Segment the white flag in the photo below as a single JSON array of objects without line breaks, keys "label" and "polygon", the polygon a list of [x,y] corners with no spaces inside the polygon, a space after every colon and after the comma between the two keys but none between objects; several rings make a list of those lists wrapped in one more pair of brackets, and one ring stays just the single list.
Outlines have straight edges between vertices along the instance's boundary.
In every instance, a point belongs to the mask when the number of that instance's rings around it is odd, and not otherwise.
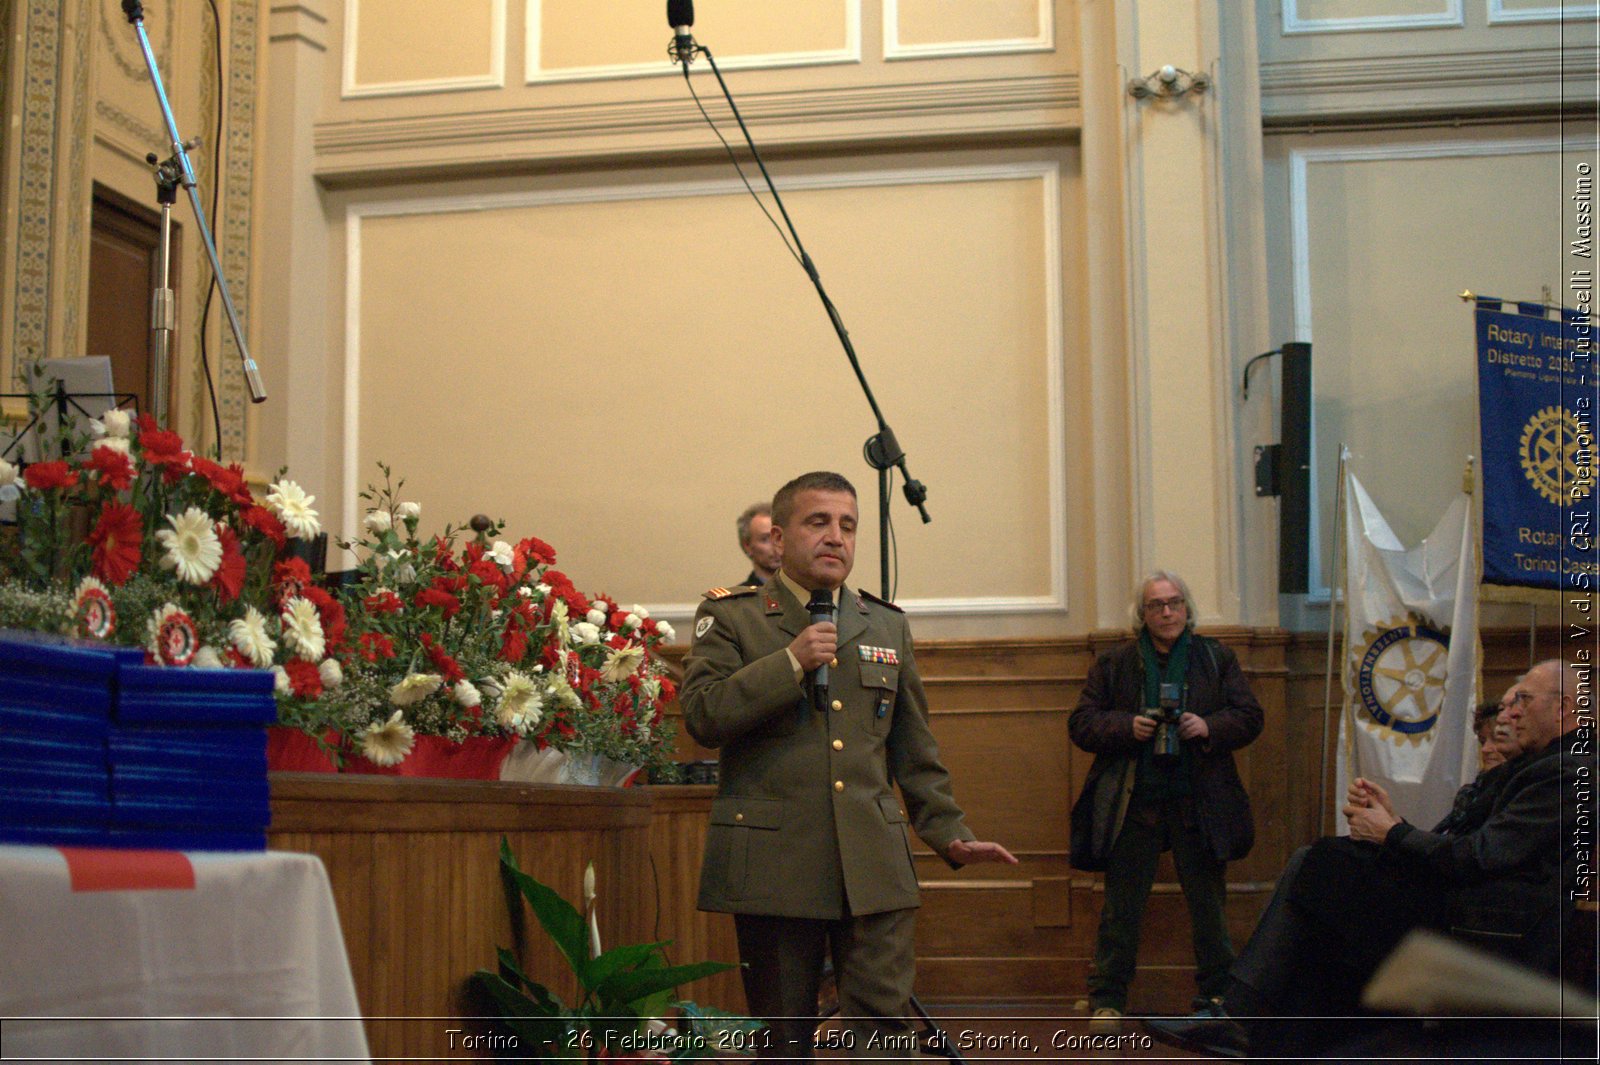
[{"label": "white flag", "polygon": [[[1468,494],[1457,496],[1423,544],[1406,550],[1346,464],[1345,531],[1347,552],[1345,649],[1336,808],[1342,807],[1349,782],[1362,776],[1385,787],[1399,816],[1428,829],[1450,811],[1456,791],[1476,774],[1477,746],[1471,723],[1478,697],[1477,566]],[[1340,834],[1349,830],[1342,813],[1336,818]]]}]

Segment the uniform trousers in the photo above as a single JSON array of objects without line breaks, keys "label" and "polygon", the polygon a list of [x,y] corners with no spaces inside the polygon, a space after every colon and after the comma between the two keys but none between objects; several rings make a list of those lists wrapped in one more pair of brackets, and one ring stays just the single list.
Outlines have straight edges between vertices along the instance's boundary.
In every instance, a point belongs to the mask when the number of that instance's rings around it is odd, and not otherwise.
[{"label": "uniform trousers", "polygon": [[1109,855],[1104,878],[1105,893],[1093,970],[1089,978],[1090,1008],[1126,1009],[1127,990],[1135,972],[1142,919],[1162,849],[1170,846],[1190,917],[1199,998],[1208,1000],[1223,995],[1234,954],[1224,918],[1225,865],[1212,855],[1201,830],[1177,800],[1131,806]]},{"label": "uniform trousers", "polygon": [[813,1057],[818,997],[825,953],[830,952],[838,990],[842,1043],[855,1058],[916,1057],[916,1034],[907,1016],[914,978],[914,908],[832,920],[734,914],[734,919],[750,1015],[767,1020],[773,1036],[768,1044],[757,1043],[759,1057],[808,1060]]}]

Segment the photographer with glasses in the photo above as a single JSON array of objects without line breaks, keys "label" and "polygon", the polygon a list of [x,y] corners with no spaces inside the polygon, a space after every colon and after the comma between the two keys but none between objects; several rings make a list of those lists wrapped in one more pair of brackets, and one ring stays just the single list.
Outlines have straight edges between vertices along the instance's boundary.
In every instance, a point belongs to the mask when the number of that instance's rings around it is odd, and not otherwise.
[{"label": "photographer with glasses", "polygon": [[1072,815],[1071,863],[1076,869],[1105,872],[1105,893],[1093,969],[1089,981],[1092,1033],[1118,1032],[1136,962],[1142,917],[1162,850],[1171,849],[1190,917],[1196,961],[1197,1007],[1204,1009],[1222,994],[1234,954],[1224,920],[1225,864],[1248,854],[1255,836],[1249,803],[1231,753],[1253,741],[1263,728],[1263,712],[1231,649],[1194,632],[1194,599],[1178,575],[1158,570],[1141,583],[1134,605],[1134,639],[1099,656],[1068,724],[1073,743],[1096,756]]}]

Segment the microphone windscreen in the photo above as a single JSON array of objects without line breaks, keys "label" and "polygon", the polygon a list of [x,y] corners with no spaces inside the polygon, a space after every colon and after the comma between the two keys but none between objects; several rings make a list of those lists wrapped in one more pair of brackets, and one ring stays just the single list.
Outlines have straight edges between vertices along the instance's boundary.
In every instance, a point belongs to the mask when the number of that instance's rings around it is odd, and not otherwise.
[{"label": "microphone windscreen", "polygon": [[668,0],[667,7],[667,19],[669,26],[674,28],[688,26],[692,26],[694,22],[693,0]]}]

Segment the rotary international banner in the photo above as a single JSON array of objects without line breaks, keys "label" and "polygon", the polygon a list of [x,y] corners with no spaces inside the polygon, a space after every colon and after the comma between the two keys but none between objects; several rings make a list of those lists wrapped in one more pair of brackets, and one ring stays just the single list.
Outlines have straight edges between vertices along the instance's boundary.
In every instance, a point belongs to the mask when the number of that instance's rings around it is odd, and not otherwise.
[{"label": "rotary international banner", "polygon": [[1483,488],[1482,497],[1483,581],[1486,598],[1538,600],[1564,589],[1593,590],[1596,569],[1596,547],[1593,509],[1595,388],[1593,328],[1586,317],[1568,310],[1553,318],[1542,304],[1507,304],[1497,299],[1479,298],[1476,313]]},{"label": "rotary international banner", "polygon": [[[1477,700],[1478,641],[1475,584],[1477,573],[1468,494],[1457,496],[1426,540],[1409,550],[1399,541],[1365,489],[1346,466],[1344,532],[1347,551],[1344,692],[1335,807],[1342,806],[1349,783],[1358,776],[1380,783],[1411,822],[1429,827],[1449,812],[1457,789],[1476,772],[1477,750],[1470,723]],[[1338,815],[1338,832],[1349,831],[1345,817]]]}]

